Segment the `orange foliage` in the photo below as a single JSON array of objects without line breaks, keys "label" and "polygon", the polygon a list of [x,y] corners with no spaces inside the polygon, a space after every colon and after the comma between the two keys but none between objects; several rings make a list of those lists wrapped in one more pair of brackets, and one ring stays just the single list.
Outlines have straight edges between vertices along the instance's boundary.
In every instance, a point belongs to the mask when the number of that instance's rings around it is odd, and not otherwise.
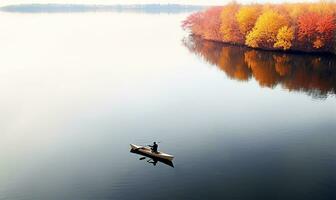
[{"label": "orange foliage", "polygon": [[298,30],[299,40],[305,42],[305,43],[308,47],[313,47],[317,49],[319,49],[323,47],[330,48],[332,43],[333,43],[333,39],[335,30],[335,19],[334,15],[328,14],[319,14],[316,12],[309,12],[299,17],[298,22]]},{"label": "orange foliage", "polygon": [[307,44],[312,44],[314,41],[316,36],[315,33],[316,25],[319,19],[319,15],[317,13],[313,12],[309,12],[302,15],[298,18],[298,31],[299,41],[305,42]]},{"label": "orange foliage", "polygon": [[238,11],[240,6],[235,3],[233,3],[228,5],[223,8],[220,17],[221,21],[221,25],[220,30],[223,35],[223,40],[224,42],[235,43],[243,43],[243,36],[240,32],[238,23],[235,17],[235,15]]},{"label": "orange foliage", "polygon": [[332,52],[336,53],[336,40],[335,36],[336,28],[336,3],[326,2],[321,2],[317,3],[269,4],[262,5],[258,4],[246,5],[240,5],[236,3],[231,3],[222,7],[212,7],[207,10],[190,15],[182,24],[183,28],[190,30],[192,34],[199,35],[205,39],[237,44],[244,44],[254,48],[277,49],[302,51],[311,52],[309,51]]},{"label": "orange foliage", "polygon": [[261,14],[261,10],[260,6],[256,5],[252,5],[254,6],[249,6],[243,7],[237,12],[236,17],[237,21],[239,25],[239,28],[242,34],[246,35],[247,33],[251,31],[260,14]]},{"label": "orange foliage", "polygon": [[335,22],[335,16],[330,14],[322,14],[317,22],[316,27],[316,29],[318,36],[317,36],[319,40],[321,40],[325,47],[326,45],[328,49],[328,44],[332,44],[335,30],[336,27]]}]

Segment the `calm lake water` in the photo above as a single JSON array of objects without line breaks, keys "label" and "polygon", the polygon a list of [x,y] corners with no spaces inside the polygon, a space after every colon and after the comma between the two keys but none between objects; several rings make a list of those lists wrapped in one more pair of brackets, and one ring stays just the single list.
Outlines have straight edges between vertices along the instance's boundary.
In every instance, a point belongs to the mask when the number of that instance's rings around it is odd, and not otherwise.
[{"label": "calm lake water", "polygon": [[[245,200],[249,199],[324,200],[336,200],[336,64],[335,57],[328,56],[298,55],[259,51],[238,47],[233,47],[189,37],[180,27],[180,23],[188,14],[149,14],[100,12],[70,13],[22,13],[0,12],[0,56],[0,128],[0,200],[75,200],[182,199],[226,199]],[[159,150],[175,155],[174,168],[159,162],[156,166],[129,152],[129,143],[147,144],[154,140],[161,141]]]}]

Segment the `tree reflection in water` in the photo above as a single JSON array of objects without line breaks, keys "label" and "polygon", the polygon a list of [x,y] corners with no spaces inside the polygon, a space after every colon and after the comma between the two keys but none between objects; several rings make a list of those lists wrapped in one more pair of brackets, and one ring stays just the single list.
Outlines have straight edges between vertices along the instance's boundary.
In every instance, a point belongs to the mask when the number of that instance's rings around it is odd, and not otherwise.
[{"label": "tree reflection in water", "polygon": [[259,86],[273,88],[279,84],[284,88],[290,91],[300,91],[316,98],[326,98],[329,96],[335,96],[336,92],[336,57],[332,55],[323,55],[301,54],[274,52],[251,49],[244,47],[228,45],[216,42],[204,40],[195,36],[190,36],[183,39],[183,44],[193,53],[201,57],[210,64],[217,66],[220,70],[225,72],[228,77],[241,81],[249,81],[252,77],[261,85]]}]

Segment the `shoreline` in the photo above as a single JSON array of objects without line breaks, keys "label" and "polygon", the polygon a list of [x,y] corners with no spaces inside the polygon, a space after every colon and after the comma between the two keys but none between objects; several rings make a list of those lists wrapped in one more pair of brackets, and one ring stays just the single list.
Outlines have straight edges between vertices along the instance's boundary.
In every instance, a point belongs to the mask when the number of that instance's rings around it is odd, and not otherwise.
[{"label": "shoreline", "polygon": [[273,52],[289,54],[302,55],[315,55],[328,56],[335,57],[336,60],[336,53],[325,51],[311,51],[293,50],[294,49],[288,50],[275,49],[269,48],[270,49],[264,48],[256,48],[248,46],[244,44],[242,44],[226,42],[218,40],[206,39],[200,36],[200,35],[191,34],[188,36],[196,37],[200,38],[200,39],[205,41],[218,43],[223,45],[234,46],[245,48],[253,50],[263,51],[268,52]]}]

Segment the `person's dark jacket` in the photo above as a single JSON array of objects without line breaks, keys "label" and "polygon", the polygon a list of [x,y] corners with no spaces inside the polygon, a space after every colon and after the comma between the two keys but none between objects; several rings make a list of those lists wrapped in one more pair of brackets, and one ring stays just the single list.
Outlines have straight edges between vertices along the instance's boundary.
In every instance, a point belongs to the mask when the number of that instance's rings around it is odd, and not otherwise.
[{"label": "person's dark jacket", "polygon": [[157,152],[158,148],[158,146],[155,142],[153,145],[149,145],[151,148],[153,152]]}]

